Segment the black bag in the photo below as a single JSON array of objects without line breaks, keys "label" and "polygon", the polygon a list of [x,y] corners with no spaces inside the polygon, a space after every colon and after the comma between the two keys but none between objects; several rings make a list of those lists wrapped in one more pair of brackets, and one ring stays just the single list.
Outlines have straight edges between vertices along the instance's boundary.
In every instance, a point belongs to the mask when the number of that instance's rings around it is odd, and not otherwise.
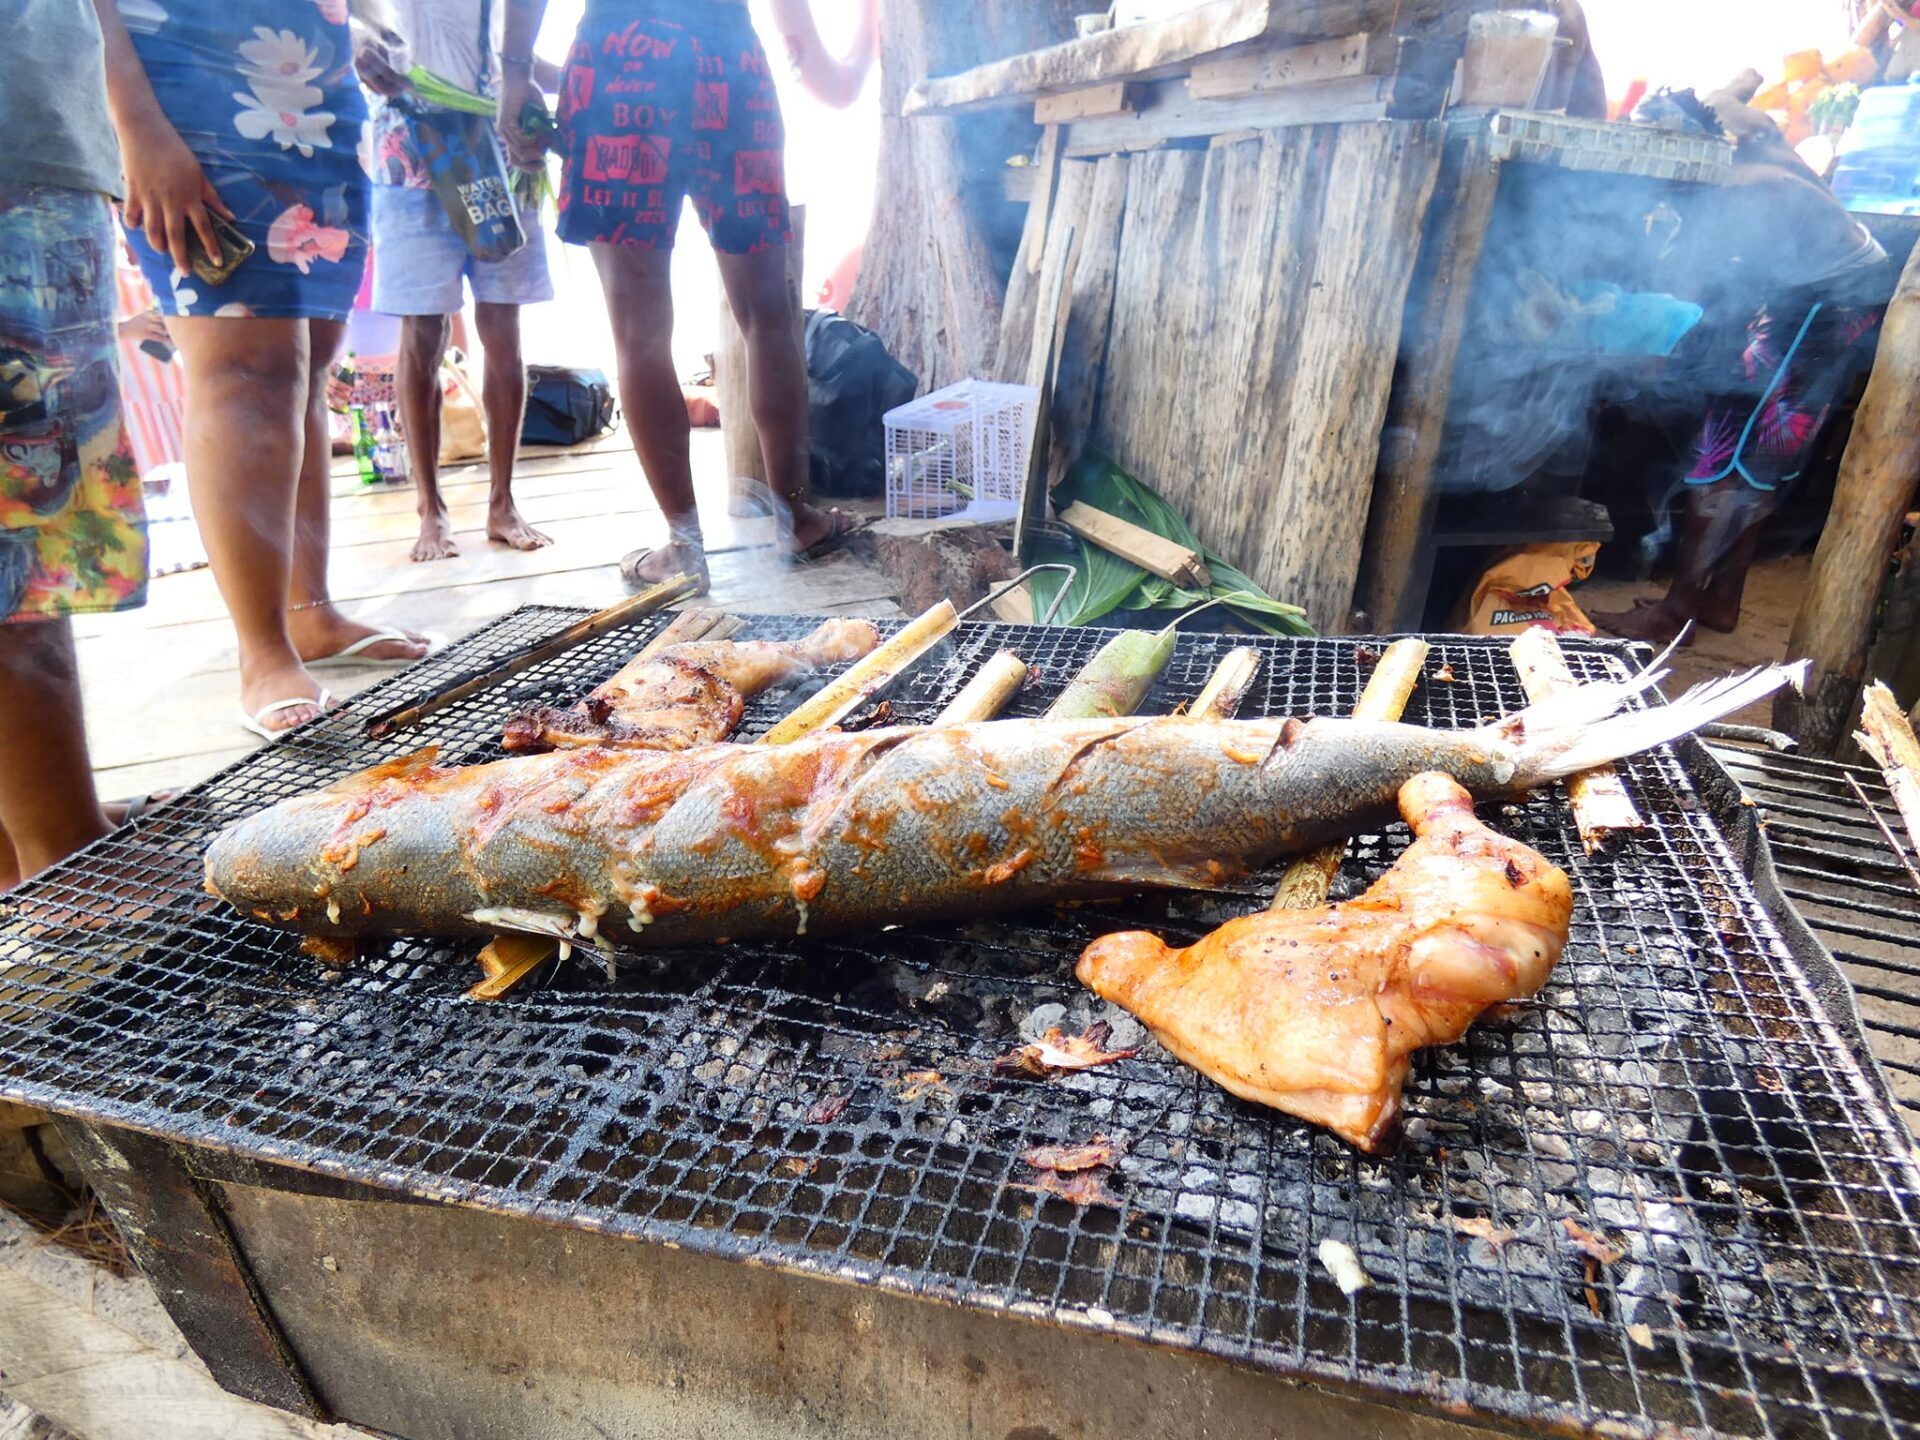
[{"label": "black bag", "polygon": [[571,446],[581,444],[613,428],[617,413],[608,380],[602,370],[565,367],[530,366],[528,372],[528,401],[520,440],[527,445]]},{"label": "black bag", "polygon": [[885,488],[884,414],[915,397],[919,379],[892,357],[878,336],[832,311],[809,311],[805,332],[805,355],[809,381],[810,450],[810,488],[817,494],[841,498],[881,496]]}]

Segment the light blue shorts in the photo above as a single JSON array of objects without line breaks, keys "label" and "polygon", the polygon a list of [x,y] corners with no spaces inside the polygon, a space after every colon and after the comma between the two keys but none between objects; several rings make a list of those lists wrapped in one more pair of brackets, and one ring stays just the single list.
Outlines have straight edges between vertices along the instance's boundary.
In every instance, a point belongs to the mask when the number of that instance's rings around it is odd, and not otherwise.
[{"label": "light blue shorts", "polygon": [[464,308],[463,278],[470,286],[476,303],[524,305],[550,301],[554,295],[539,217],[534,211],[522,214],[528,245],[503,261],[482,261],[474,258],[454,229],[437,194],[429,190],[375,184],[372,207],[373,265],[372,310],[389,315],[452,315]]}]

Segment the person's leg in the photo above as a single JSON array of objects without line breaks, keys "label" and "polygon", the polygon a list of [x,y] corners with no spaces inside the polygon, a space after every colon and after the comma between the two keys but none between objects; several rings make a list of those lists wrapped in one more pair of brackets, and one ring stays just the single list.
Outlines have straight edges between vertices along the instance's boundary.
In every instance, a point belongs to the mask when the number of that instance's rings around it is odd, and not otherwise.
[{"label": "person's leg", "polygon": [[482,398],[487,423],[490,485],[487,531],[489,538],[520,550],[534,550],[550,543],[550,537],[530,526],[518,511],[512,496],[512,480],[526,404],[527,382],[521,347],[520,305],[476,302],[475,325],[485,357]]},{"label": "person's leg", "polygon": [[809,474],[807,415],[808,387],[805,358],[794,325],[800,301],[789,280],[785,246],[771,246],[749,254],[716,253],[723,283],[746,343],[750,404],[770,487],[777,501],[783,548],[796,554],[832,536],[839,521],[833,513],[810,504],[805,498]]},{"label": "person's leg", "polygon": [[411,552],[412,561],[423,562],[457,555],[451,518],[439,485],[438,466],[443,398],[439,370],[452,330],[446,315],[408,315],[403,317],[396,375],[397,397],[417,499],[421,530]]},{"label": "person's leg", "polygon": [[[307,661],[328,658],[386,628],[351,621],[341,614],[330,599],[327,576],[330,553],[331,457],[327,444],[326,375],[344,337],[344,322],[315,319],[304,321],[312,364],[305,395],[303,445],[299,464],[289,588],[289,632],[300,656]],[[380,641],[361,653],[368,661],[402,661],[423,658],[429,647],[424,637],[406,631],[408,639]]]},{"label": "person's leg", "polygon": [[685,570],[705,579],[706,567],[691,473],[690,426],[672,357],[671,248],[593,243],[591,247],[608,305],[617,357],[619,397],[643,472],[669,526],[669,543],[622,567],[629,583],[651,583]]},{"label": "person's leg", "polygon": [[[189,377],[184,448],[193,507],[218,588],[234,624],[238,643],[242,709],[251,715],[272,702],[319,694],[321,686],[306,670],[289,634],[287,600],[292,564],[295,498],[305,441],[309,353],[306,321],[260,318],[173,317],[168,323]],[[318,707],[285,710],[267,719],[268,728],[287,728],[317,716]]]},{"label": "person's leg", "polygon": [[103,835],[113,828],[98,802],[87,747],[77,661],[70,621],[46,619],[0,625],[0,890],[29,877]]}]

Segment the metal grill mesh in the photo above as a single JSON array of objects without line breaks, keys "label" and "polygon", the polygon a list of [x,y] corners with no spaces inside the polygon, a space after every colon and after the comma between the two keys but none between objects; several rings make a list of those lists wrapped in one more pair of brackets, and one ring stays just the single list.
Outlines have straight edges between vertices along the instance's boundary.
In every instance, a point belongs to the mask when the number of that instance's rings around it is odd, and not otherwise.
[{"label": "metal grill mesh", "polygon": [[[1072,960],[1096,933],[1145,925],[1189,940],[1249,904],[1244,896],[1157,898],[998,922],[897,931],[853,942],[742,946],[637,958],[614,979],[580,959],[495,1007],[460,1000],[475,974],[464,951],[413,940],[369,948],[355,969],[324,972],[285,936],[226,913],[199,890],[199,856],[214,830],[258,807],[432,740],[449,760],[492,759],[500,721],[520,703],[569,699],[614,670],[647,632],[609,636],[379,746],[360,738],[366,715],[433,691],[577,617],[530,608],[266,750],[11,896],[0,914],[0,1095],[364,1182],[1111,1331],[1380,1393],[1579,1429],[1832,1437],[1920,1433],[1920,1262],[1912,1158],[1883,1096],[1826,1017],[1670,755],[1633,762],[1628,780],[1657,831],[1617,860],[1582,856],[1562,795],[1485,812],[1570,870],[1578,897],[1570,946],[1550,989],[1417,1062],[1399,1154],[1365,1161],[1324,1133],[1229,1098],[1150,1043],[1135,1060],[1040,1085],[992,1076],[991,1059],[1052,1022],[1073,1028],[1110,1013],[1072,980]],[[1098,631],[966,626],[893,697],[902,720],[928,719],[992,650],[1008,644],[1041,669],[1015,713],[1035,713],[1106,637]],[[1273,641],[1245,714],[1339,714],[1352,708],[1366,658],[1351,641]],[[1441,641],[1407,718],[1439,727],[1465,726],[1524,702],[1501,645]],[[1099,1133],[1126,1143],[1110,1207],[1079,1208],[1030,1192],[1023,1150]],[[1148,709],[1190,700],[1233,639],[1186,636]],[[1374,1283],[1349,1300],[1313,1258],[1326,1237],[1353,1245]],[[1399,830],[1361,837],[1341,883],[1357,887],[1389,865],[1407,839]],[[1588,1268],[1561,1219],[1602,1234],[1622,1258]],[[1589,679],[1620,673],[1613,652],[1570,646],[1574,669]],[[770,696],[750,712],[749,735],[794,703]],[[767,618],[747,633],[791,637],[812,622]]]}]

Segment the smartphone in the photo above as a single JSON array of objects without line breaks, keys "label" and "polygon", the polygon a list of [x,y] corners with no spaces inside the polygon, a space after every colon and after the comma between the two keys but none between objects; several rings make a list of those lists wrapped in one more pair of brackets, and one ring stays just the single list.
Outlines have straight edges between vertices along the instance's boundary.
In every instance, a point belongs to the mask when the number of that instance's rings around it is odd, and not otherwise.
[{"label": "smartphone", "polygon": [[208,256],[197,229],[190,228],[187,238],[192,271],[197,278],[212,286],[223,285],[256,249],[255,244],[240,233],[232,223],[210,212],[209,218],[221,251],[217,256]]},{"label": "smartphone", "polygon": [[166,342],[151,338],[139,342],[138,348],[145,353],[163,364],[171,362],[175,353],[174,348]]}]

